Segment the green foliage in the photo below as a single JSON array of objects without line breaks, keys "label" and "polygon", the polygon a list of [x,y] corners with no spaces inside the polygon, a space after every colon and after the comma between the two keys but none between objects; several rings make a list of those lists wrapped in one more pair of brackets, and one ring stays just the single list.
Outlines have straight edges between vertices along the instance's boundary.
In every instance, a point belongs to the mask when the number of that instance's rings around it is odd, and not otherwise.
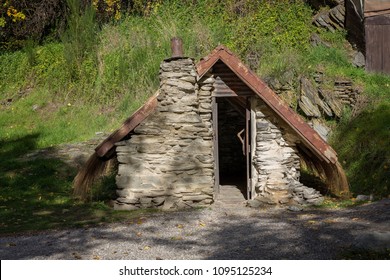
[{"label": "green foliage", "polygon": [[[75,80],[80,79],[81,76],[90,74],[89,64],[94,64],[96,53],[95,49],[97,42],[97,25],[95,19],[95,11],[92,6],[87,6],[84,10],[81,6],[80,1],[76,0],[67,0],[70,12],[68,19],[68,28],[62,36],[62,41],[64,45],[64,54],[68,70],[72,79]],[[96,64],[91,66],[93,69]],[[87,67],[87,71],[82,71],[86,69]],[[84,65],[86,62],[87,66]]]},{"label": "green foliage", "polygon": [[[326,47],[322,46],[318,46],[313,48],[307,53],[305,65],[306,63],[310,67],[315,68],[313,67],[320,65],[326,67],[329,75],[333,71],[341,71],[351,67],[349,60],[348,62],[347,54],[345,50],[331,47],[331,48]],[[342,70],[338,69],[342,68]]]},{"label": "green foliage", "polygon": [[23,94],[23,89],[27,86],[29,82],[29,78],[30,70],[28,60],[25,54],[19,50],[15,52],[9,52],[4,54],[0,54],[0,93],[0,100],[16,98],[21,94]]},{"label": "green foliage", "polygon": [[333,140],[334,145],[344,166],[346,167],[347,173],[353,194],[373,194],[380,197],[390,195],[390,101],[381,101],[379,106],[372,106],[368,108],[358,116],[349,120],[345,120],[338,128]]},{"label": "green foliage", "polygon": [[356,194],[373,194],[379,196],[386,196],[390,194],[390,100],[390,77],[378,74],[367,74],[363,72],[359,72],[355,70],[353,73],[357,83],[361,83],[364,89],[365,95],[368,100],[366,107],[359,108],[361,112],[355,117],[349,112],[342,118],[340,123],[332,140],[341,160],[346,168],[352,191]]},{"label": "green foliage", "polygon": [[229,35],[230,46],[241,54],[245,55],[252,51],[260,51],[264,54],[268,55],[289,49],[308,49],[309,45],[309,38],[313,29],[310,23],[311,11],[302,1],[289,1],[285,0],[281,1],[253,1],[249,0],[241,2],[233,0],[230,0],[228,5],[233,5],[234,9],[226,12],[224,16],[231,21],[231,32]]},{"label": "green foliage", "polygon": [[30,64],[33,63],[31,69],[35,79],[36,85],[40,85],[45,86],[54,90],[58,90],[63,89],[65,85],[69,82],[70,77],[66,70],[67,69],[67,65],[66,61],[63,56],[64,49],[64,45],[57,43],[49,43],[44,46],[37,46],[31,50],[26,51]]}]

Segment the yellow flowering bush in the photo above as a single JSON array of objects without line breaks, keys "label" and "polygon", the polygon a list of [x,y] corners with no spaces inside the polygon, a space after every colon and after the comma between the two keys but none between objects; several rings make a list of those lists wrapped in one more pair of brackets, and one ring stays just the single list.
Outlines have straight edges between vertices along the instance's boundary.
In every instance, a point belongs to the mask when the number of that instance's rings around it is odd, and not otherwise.
[{"label": "yellow flowering bush", "polygon": [[11,1],[6,1],[1,5],[0,3],[0,27],[5,27],[7,23],[7,19],[9,19],[13,22],[17,22],[20,21],[25,20],[26,16],[23,12],[19,11],[13,6]]},{"label": "yellow flowering bush", "polygon": [[112,19],[119,20],[121,17],[121,1],[119,0],[92,0],[92,5],[97,13],[101,18],[109,19],[114,18]]}]

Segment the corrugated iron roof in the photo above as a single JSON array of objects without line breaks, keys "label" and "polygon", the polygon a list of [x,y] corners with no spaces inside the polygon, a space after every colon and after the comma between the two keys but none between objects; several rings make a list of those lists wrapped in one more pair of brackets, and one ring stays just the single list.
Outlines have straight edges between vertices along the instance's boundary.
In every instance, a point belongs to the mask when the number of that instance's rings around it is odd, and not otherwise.
[{"label": "corrugated iron roof", "polygon": [[201,77],[205,74],[215,65],[219,65],[220,60],[222,62],[244,82],[248,88],[249,88],[257,95],[283,120],[296,132],[298,136],[305,146],[326,162],[332,162],[334,165],[337,161],[337,154],[319,135],[319,134],[306,123],[303,118],[294,111],[273,91],[253,72],[240,61],[236,55],[224,46],[219,46],[209,55],[204,58],[196,65],[199,77]]}]

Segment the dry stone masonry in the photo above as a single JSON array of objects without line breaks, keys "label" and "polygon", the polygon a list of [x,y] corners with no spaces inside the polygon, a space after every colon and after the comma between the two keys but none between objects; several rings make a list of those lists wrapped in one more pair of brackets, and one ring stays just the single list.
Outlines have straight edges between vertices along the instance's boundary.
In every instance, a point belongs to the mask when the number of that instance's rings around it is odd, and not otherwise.
[{"label": "dry stone masonry", "polygon": [[257,97],[252,99],[256,114],[256,139],[255,154],[253,159],[253,163],[257,172],[254,179],[256,183],[255,187],[256,193],[255,202],[250,203],[251,206],[255,206],[283,204],[299,204],[303,205],[308,204],[322,204],[323,198],[319,192],[314,189],[305,186],[299,182],[300,174],[300,161],[297,150],[294,143],[287,139],[288,135],[284,131],[277,119],[264,103]]},{"label": "dry stone masonry", "polygon": [[163,61],[160,68],[160,93],[158,97],[157,111],[150,116],[140,125],[135,129],[129,140],[117,143],[117,153],[119,164],[119,169],[116,181],[118,188],[117,192],[118,196],[115,205],[115,209],[130,209],[160,207],[164,209],[192,207],[198,205],[206,205],[213,202],[213,184],[214,180],[213,163],[211,112],[211,94],[213,78],[204,79],[198,83],[193,60],[188,58],[177,58]]}]

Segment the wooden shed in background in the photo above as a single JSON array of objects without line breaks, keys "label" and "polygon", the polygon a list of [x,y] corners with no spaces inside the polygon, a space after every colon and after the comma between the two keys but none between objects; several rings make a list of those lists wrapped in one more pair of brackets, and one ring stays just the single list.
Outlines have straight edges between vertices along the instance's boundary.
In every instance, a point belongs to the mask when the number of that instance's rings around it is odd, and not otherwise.
[{"label": "wooden shed in background", "polygon": [[365,19],[364,23],[365,27],[366,55],[366,70],[372,72],[381,72],[390,74],[390,0],[366,0],[364,4],[364,15]]},{"label": "wooden shed in background", "polygon": [[347,0],[345,3],[346,13],[345,26],[348,31],[349,39],[355,46],[359,50],[365,53],[366,61],[366,70],[370,72],[380,72],[390,74],[390,0]]}]

